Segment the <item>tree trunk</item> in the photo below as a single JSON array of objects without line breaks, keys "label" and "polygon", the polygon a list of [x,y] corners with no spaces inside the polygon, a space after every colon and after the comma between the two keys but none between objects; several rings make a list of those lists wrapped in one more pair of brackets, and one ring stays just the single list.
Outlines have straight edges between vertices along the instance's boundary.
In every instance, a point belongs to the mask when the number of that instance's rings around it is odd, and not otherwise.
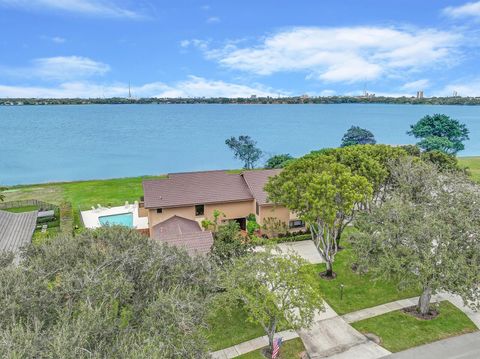
[{"label": "tree trunk", "polygon": [[329,278],[333,277],[333,263],[330,261],[326,261],[326,269],[325,276],[327,277],[331,277]]},{"label": "tree trunk", "polygon": [[424,315],[428,314],[432,293],[431,288],[429,287],[425,287],[427,288],[424,288],[422,293],[420,297],[419,296],[418,308],[419,312],[423,315]]},{"label": "tree trunk", "polygon": [[276,329],[277,320],[275,319],[270,322],[269,332],[268,330],[269,348],[269,354],[273,353],[274,335],[275,337]]}]

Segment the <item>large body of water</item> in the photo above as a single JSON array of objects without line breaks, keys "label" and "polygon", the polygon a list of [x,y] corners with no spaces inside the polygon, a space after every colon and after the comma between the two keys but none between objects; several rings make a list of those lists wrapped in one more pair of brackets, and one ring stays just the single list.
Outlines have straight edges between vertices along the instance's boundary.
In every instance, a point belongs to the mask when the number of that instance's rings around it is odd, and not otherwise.
[{"label": "large body of water", "polygon": [[466,144],[466,149],[460,155],[480,155],[480,107],[450,106],[351,104],[335,105],[109,105],[0,107],[0,183],[4,185],[132,176],[173,172],[242,167],[241,163],[233,158],[232,154],[225,144],[225,138],[245,134],[254,138],[267,157],[272,154],[287,153],[298,156],[320,148],[338,146],[344,132],[353,124],[370,129],[379,143],[396,144],[414,143],[415,139],[406,134],[408,126],[427,114],[444,113],[467,124],[471,139]]}]

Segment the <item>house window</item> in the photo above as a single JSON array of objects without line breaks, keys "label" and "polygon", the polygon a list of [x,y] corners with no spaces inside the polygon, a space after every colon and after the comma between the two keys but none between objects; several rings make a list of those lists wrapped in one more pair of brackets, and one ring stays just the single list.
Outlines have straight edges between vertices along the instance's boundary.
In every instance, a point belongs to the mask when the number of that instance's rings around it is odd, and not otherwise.
[{"label": "house window", "polygon": [[303,228],[305,225],[304,221],[300,220],[293,220],[289,222],[289,227],[292,228]]},{"label": "house window", "polygon": [[198,216],[203,216],[204,214],[204,205],[195,205],[195,215]]},{"label": "house window", "polygon": [[157,207],[156,212],[160,214],[161,212],[162,214],[163,210],[162,208],[158,208]]},{"label": "house window", "polygon": [[260,213],[260,208],[258,202],[256,202],[256,215],[259,215]]}]

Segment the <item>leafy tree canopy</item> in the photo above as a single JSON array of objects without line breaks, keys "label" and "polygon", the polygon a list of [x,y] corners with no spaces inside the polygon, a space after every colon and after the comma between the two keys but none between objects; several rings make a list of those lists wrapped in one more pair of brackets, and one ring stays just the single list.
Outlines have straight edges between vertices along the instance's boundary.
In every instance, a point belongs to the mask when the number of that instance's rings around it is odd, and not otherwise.
[{"label": "leafy tree canopy", "polygon": [[469,139],[469,131],[465,125],[454,119],[444,114],[435,114],[431,116],[427,114],[415,124],[411,126],[411,130],[406,133],[422,140],[416,144],[426,151],[437,150],[449,154],[455,154],[464,149],[464,141]]},{"label": "leafy tree canopy", "polygon": [[317,155],[308,155],[295,161],[284,169],[279,175],[271,178],[265,187],[271,201],[275,203],[281,203],[295,213],[310,226],[313,240],[320,254],[327,264],[326,276],[333,276],[332,268],[335,256],[338,250],[338,244],[337,239],[345,224],[353,217],[355,208],[360,203],[369,201],[372,194],[372,186],[365,177],[353,174],[348,167],[336,161],[333,156]]},{"label": "leafy tree canopy", "polygon": [[229,221],[225,224],[219,226],[217,231],[214,236],[214,244],[211,253],[212,258],[219,264],[225,264],[230,263],[232,259],[245,255],[250,250],[250,246],[241,235],[239,224],[235,221]]},{"label": "leafy tree canopy", "polygon": [[419,156],[422,160],[433,163],[437,167],[440,172],[450,171],[454,172],[455,171],[461,171],[458,161],[456,157],[437,150],[430,151],[424,152]]},{"label": "leafy tree canopy", "polygon": [[356,145],[375,144],[376,141],[372,132],[366,129],[356,126],[352,126],[344,135],[342,139],[341,147]]},{"label": "leafy tree canopy", "polygon": [[353,242],[359,265],[376,274],[399,280],[401,285],[418,287],[422,294],[419,300],[418,309],[421,314],[428,314],[431,296],[444,290],[460,295],[466,303],[478,307],[480,295],[478,284],[480,280],[480,214],[477,209],[480,198],[480,192],[478,187],[460,175],[442,174],[431,164],[409,159],[405,161],[394,171],[395,189],[388,200],[381,206],[374,207],[371,212],[362,214],[355,223],[360,232]]},{"label": "leafy tree canopy", "polygon": [[375,145],[356,145],[340,148],[330,148],[312,152],[309,156],[321,155],[333,157],[335,161],[348,167],[353,174],[365,177],[371,183],[373,190],[373,199],[377,200],[384,196],[391,181],[391,176],[390,169],[392,164],[407,156],[407,152],[403,148],[380,144]]},{"label": "leafy tree canopy", "polygon": [[275,155],[269,158],[265,164],[265,168],[270,169],[284,168],[286,164],[293,160],[294,158],[289,154],[278,154],[280,155]]},{"label": "leafy tree canopy", "polygon": [[0,271],[0,338],[0,357],[55,358],[208,358],[206,343],[199,329],[204,326],[204,317],[209,294],[214,286],[215,273],[206,258],[188,256],[185,251],[159,244],[129,229],[112,227],[85,232],[74,237],[62,236],[28,248],[18,266],[4,263]]},{"label": "leafy tree canopy", "polygon": [[271,250],[267,249],[266,251],[253,253],[236,260],[231,269],[223,273],[221,282],[225,290],[219,299],[218,304],[225,308],[232,307],[223,303],[230,302],[236,305],[239,301],[248,315],[247,320],[251,322],[260,324],[269,338],[270,352],[272,349],[274,336],[279,325],[293,329],[307,328],[312,324],[316,310],[323,310],[323,302],[316,285],[304,269],[307,262],[299,256],[291,254],[278,255],[279,250],[275,249],[276,255],[272,254]]},{"label": "leafy tree canopy", "polygon": [[260,159],[262,152],[257,146],[257,142],[253,140],[250,136],[242,135],[237,138],[233,137],[230,138],[225,141],[226,145],[234,152],[234,157],[244,162],[244,169],[253,169],[256,163]]}]

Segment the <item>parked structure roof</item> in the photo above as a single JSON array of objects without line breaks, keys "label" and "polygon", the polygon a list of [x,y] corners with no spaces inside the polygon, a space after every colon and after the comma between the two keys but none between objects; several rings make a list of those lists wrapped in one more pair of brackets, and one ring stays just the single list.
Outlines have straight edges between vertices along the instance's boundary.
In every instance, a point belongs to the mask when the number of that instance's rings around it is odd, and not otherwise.
[{"label": "parked structure roof", "polygon": [[13,213],[0,210],[0,251],[18,252],[21,247],[30,243],[35,229],[38,211],[19,213]]}]

